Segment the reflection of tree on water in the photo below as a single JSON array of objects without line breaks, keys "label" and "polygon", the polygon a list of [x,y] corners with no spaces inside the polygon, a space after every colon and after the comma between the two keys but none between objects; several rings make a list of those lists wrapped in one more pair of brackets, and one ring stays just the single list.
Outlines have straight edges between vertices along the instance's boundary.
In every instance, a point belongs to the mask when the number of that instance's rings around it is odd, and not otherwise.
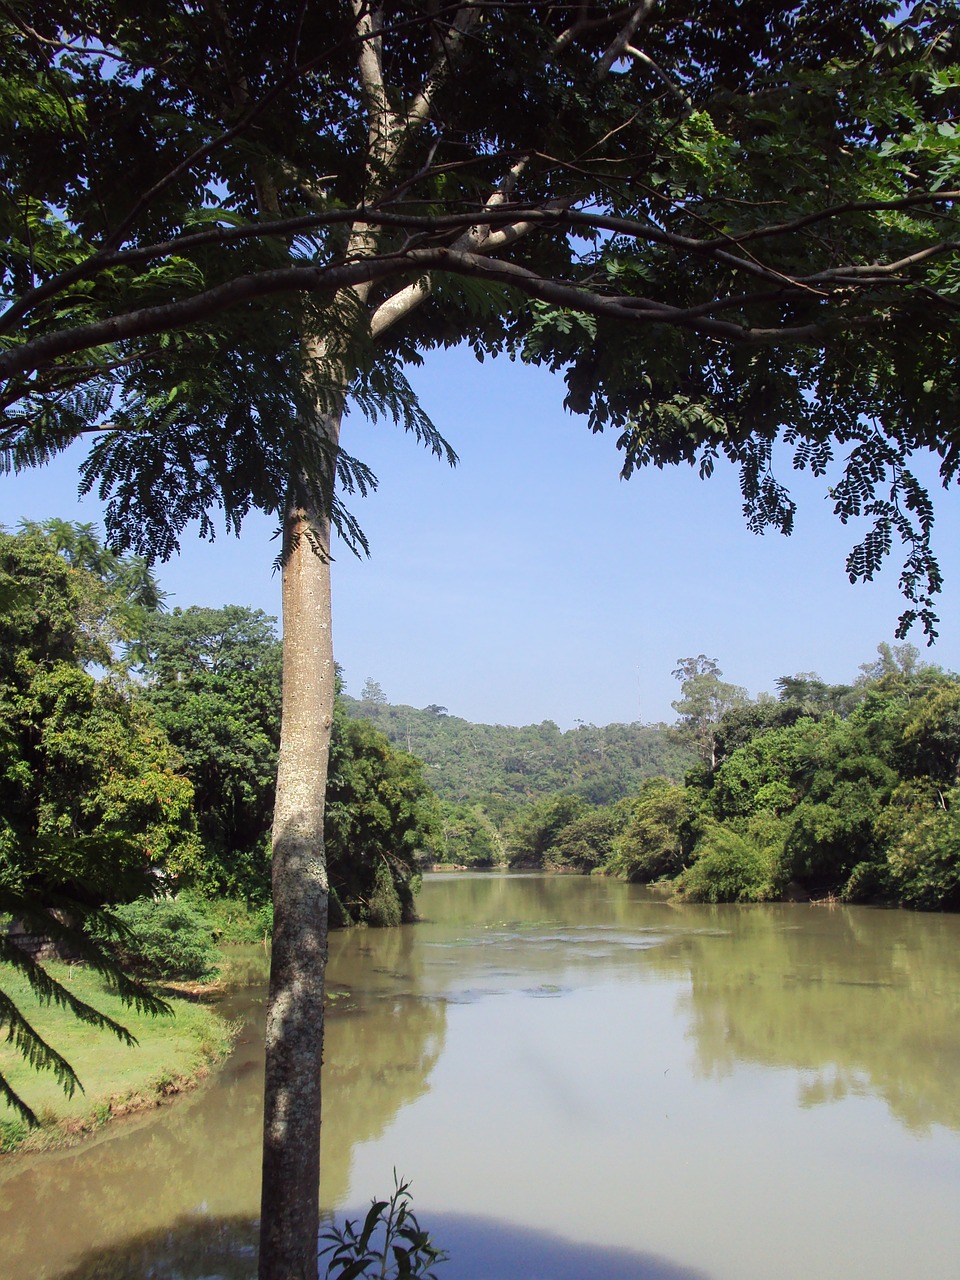
[{"label": "reflection of tree on water", "polygon": [[336,939],[337,946],[331,948],[330,980],[331,1010],[327,1020],[324,1070],[325,1096],[322,1136],[321,1201],[326,1205],[340,1203],[347,1194],[352,1146],[378,1138],[401,1110],[426,1092],[431,1071],[443,1047],[447,1012],[444,1003],[422,997],[422,953],[416,946],[411,926],[398,929],[353,931]]},{"label": "reflection of tree on water", "polygon": [[[708,1280],[703,1274],[659,1258],[626,1250],[579,1243],[548,1233],[490,1219],[438,1214],[421,1223],[452,1256],[440,1273],[451,1280],[525,1280],[530,1276],[549,1276],[554,1280],[581,1280],[588,1276],[602,1276],[606,1280]],[[131,1280],[149,1275],[153,1280],[252,1280],[256,1274],[256,1223],[240,1218],[210,1219],[183,1219],[166,1230],[138,1238],[90,1256],[61,1276],[59,1280]]]},{"label": "reflection of tree on water", "polygon": [[731,908],[708,909],[718,932],[686,935],[681,951],[650,958],[665,970],[690,973],[691,989],[683,1004],[691,1015],[700,1071],[709,1076],[724,1075],[744,1061],[810,1073],[802,1086],[801,1105],[813,1106],[852,1095],[879,1096],[906,1127],[921,1132],[935,1123],[960,1130],[960,1096],[955,1085],[960,1071],[960,962],[958,921],[951,917],[938,918],[859,908]]},{"label": "reflection of tree on water", "polygon": [[[71,1260],[88,1251],[125,1250],[127,1240],[185,1218],[249,1224],[259,1212],[260,1149],[263,1063],[263,993],[258,988],[238,1045],[218,1077],[199,1091],[158,1112],[107,1128],[103,1137],[67,1152],[13,1159],[0,1176],[0,1231],[3,1280],[32,1280],[60,1276]],[[351,983],[352,993],[328,1015],[322,1197],[326,1204],[337,1204],[346,1193],[353,1144],[381,1134],[399,1109],[422,1094],[443,1042],[445,1006],[417,998],[417,971],[403,930],[361,931],[372,992]],[[398,998],[399,983],[389,973],[403,971],[406,997]],[[150,1274],[146,1267],[115,1273],[126,1277]],[[184,1239],[197,1240],[204,1233],[198,1228]],[[203,1268],[191,1274],[220,1274]]]},{"label": "reflection of tree on water", "polygon": [[[4,1278],[52,1276],[79,1250],[120,1239],[191,1212],[239,1212],[255,1216],[259,1207],[259,1166],[257,1136],[261,1128],[263,1000],[254,1007],[235,1050],[215,1082],[163,1109],[109,1126],[102,1136],[67,1152],[18,1158],[0,1184],[0,1236],[3,1240]],[[44,1223],[43,1236],[37,1237],[37,1220]]]},{"label": "reflection of tree on water", "polygon": [[630,891],[620,884],[600,878],[587,879],[578,876],[484,873],[453,874],[445,873],[429,878],[417,907],[426,921],[442,921],[445,926],[519,923],[528,930],[539,924],[563,922],[567,924],[594,923],[597,919],[597,901],[603,900],[602,918],[606,919],[620,907],[629,912]]},{"label": "reflection of tree on water", "polygon": [[59,1280],[131,1280],[135,1277],[150,1277],[154,1280],[185,1280],[215,1277],[219,1280],[254,1280],[257,1270],[257,1220],[236,1217],[183,1219],[171,1224],[168,1229],[144,1235],[104,1250],[96,1250],[67,1272]]}]

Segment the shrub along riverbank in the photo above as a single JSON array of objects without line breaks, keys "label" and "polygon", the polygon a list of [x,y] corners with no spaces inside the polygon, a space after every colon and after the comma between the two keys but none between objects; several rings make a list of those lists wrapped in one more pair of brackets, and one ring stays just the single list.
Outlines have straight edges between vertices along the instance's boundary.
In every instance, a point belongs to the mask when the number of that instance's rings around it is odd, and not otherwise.
[{"label": "shrub along riverbank", "polygon": [[78,1021],[69,1010],[39,1004],[26,981],[8,966],[0,966],[0,986],[19,1006],[43,1038],[71,1063],[84,1088],[67,1096],[51,1072],[38,1072],[8,1043],[0,1043],[0,1069],[12,1087],[36,1113],[41,1127],[31,1130],[19,1114],[0,1099],[0,1151],[48,1149],[72,1144],[116,1117],[151,1108],[200,1082],[227,1056],[235,1031],[210,1005],[167,990],[162,993],[174,1012],[172,1017],[152,1017],[125,1006],[93,970],[54,962],[46,967],[79,998],[91,1004],[127,1028],[139,1043],[132,1047],[97,1028]]}]

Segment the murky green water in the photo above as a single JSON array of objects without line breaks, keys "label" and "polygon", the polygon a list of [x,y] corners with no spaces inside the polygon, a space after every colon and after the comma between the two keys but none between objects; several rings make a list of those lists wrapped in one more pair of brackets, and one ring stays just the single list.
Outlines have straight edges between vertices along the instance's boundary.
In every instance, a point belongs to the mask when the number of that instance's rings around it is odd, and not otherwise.
[{"label": "murky green water", "polygon": [[[449,1280],[606,1277],[615,1280],[960,1280],[960,917],[798,906],[743,908],[675,907],[637,888],[597,879],[447,875],[427,880],[420,903],[425,922],[397,931],[353,931],[332,940],[321,1199],[328,1207],[361,1206],[391,1186],[393,1167],[413,1182],[417,1212],[454,1256],[444,1269]],[[3,1279],[251,1276],[258,1200],[262,986],[254,985],[234,997],[250,1020],[238,1050],[217,1080],[173,1107],[121,1125],[77,1151],[0,1162],[0,1275]]]}]

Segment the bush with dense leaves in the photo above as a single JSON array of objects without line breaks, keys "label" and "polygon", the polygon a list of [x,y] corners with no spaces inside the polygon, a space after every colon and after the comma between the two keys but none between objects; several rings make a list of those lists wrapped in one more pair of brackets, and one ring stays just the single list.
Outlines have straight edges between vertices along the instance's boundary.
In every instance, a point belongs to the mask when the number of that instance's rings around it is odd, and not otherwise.
[{"label": "bush with dense leaves", "polygon": [[141,898],[131,903],[117,906],[112,913],[127,930],[118,947],[132,963],[146,968],[164,979],[203,980],[215,976],[217,969],[217,953],[211,937],[209,923],[201,913],[188,903],[176,900]]},{"label": "bush with dense leaves", "polygon": [[754,902],[767,901],[778,897],[781,891],[778,881],[777,848],[775,843],[766,843],[753,832],[739,832],[729,825],[713,827],[699,844],[697,858],[682,874],[678,882],[678,895],[688,901],[718,903],[727,902]]},{"label": "bush with dense leaves", "polygon": [[654,779],[644,784],[631,816],[621,836],[615,843],[607,868],[618,877],[637,882],[648,882],[677,875],[688,862],[693,842],[693,827],[694,807],[689,789],[671,784],[667,779]]}]

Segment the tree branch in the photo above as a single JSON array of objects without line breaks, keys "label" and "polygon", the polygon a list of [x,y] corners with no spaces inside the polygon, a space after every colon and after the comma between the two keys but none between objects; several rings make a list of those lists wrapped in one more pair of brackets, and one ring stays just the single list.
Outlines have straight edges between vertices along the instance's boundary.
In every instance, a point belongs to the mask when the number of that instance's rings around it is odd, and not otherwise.
[{"label": "tree branch", "polygon": [[693,103],[685,91],[651,58],[645,53],[631,44],[627,44],[624,50],[625,53],[650,70],[669,92],[679,99],[683,106],[682,116],[687,117],[693,112]]},{"label": "tree branch", "polygon": [[[429,298],[432,287],[429,275],[425,275],[389,298],[376,309],[370,320],[370,334],[376,339]],[[475,222],[451,246],[454,251],[472,251],[489,255],[511,244],[532,229],[534,224],[529,221],[511,223],[495,232],[486,224]],[[521,157],[507,172],[495,191],[488,197],[484,207],[486,213],[503,206],[508,200],[529,162],[529,157]]]},{"label": "tree branch", "polygon": [[[841,326],[850,329],[882,326],[886,316],[831,317],[822,323],[760,327],[703,317],[701,308],[684,309],[639,296],[598,294],[576,283],[546,278],[518,264],[445,247],[410,249],[401,254],[370,257],[339,265],[289,267],[248,275],[172,303],[137,310],[86,325],[41,336],[0,353],[0,378],[23,377],[73,353],[196,324],[226,309],[266,297],[298,293],[322,296],[406,274],[421,275],[433,269],[486,279],[513,287],[528,296],[563,308],[637,324],[677,325],[719,340],[741,344],[818,343]],[[25,385],[19,399],[32,390]]]},{"label": "tree branch", "polygon": [[374,207],[334,210],[231,227],[218,227],[133,249],[93,253],[88,260],[27,293],[0,316],[0,331],[16,329],[30,312],[77,282],[94,278],[101,272],[120,266],[130,266],[216,244],[227,244],[264,237],[285,238],[324,226],[349,224],[387,227],[436,236],[459,230],[471,233],[471,248],[480,251],[479,228],[501,229],[501,236],[483,251],[490,253],[510,243],[533,228],[546,225],[559,231],[577,229],[612,232],[701,256],[710,256],[736,269],[771,280],[811,287],[864,277],[888,276],[907,267],[960,248],[959,242],[945,239],[889,264],[878,263],[834,268],[802,277],[788,277],[763,264],[731,253],[729,248],[765,237],[784,236],[823,220],[837,218],[849,212],[879,212],[960,201],[960,190],[915,193],[896,199],[839,205],[791,222],[774,224],[745,233],[702,240],[672,232],[651,222],[559,207],[510,203],[504,190],[500,204],[491,197],[483,210],[423,216]]},{"label": "tree branch", "polygon": [[638,28],[646,19],[656,6],[657,0],[643,0],[632,11],[621,29],[599,60],[595,73],[598,79],[605,77],[615,62],[622,57]]}]

